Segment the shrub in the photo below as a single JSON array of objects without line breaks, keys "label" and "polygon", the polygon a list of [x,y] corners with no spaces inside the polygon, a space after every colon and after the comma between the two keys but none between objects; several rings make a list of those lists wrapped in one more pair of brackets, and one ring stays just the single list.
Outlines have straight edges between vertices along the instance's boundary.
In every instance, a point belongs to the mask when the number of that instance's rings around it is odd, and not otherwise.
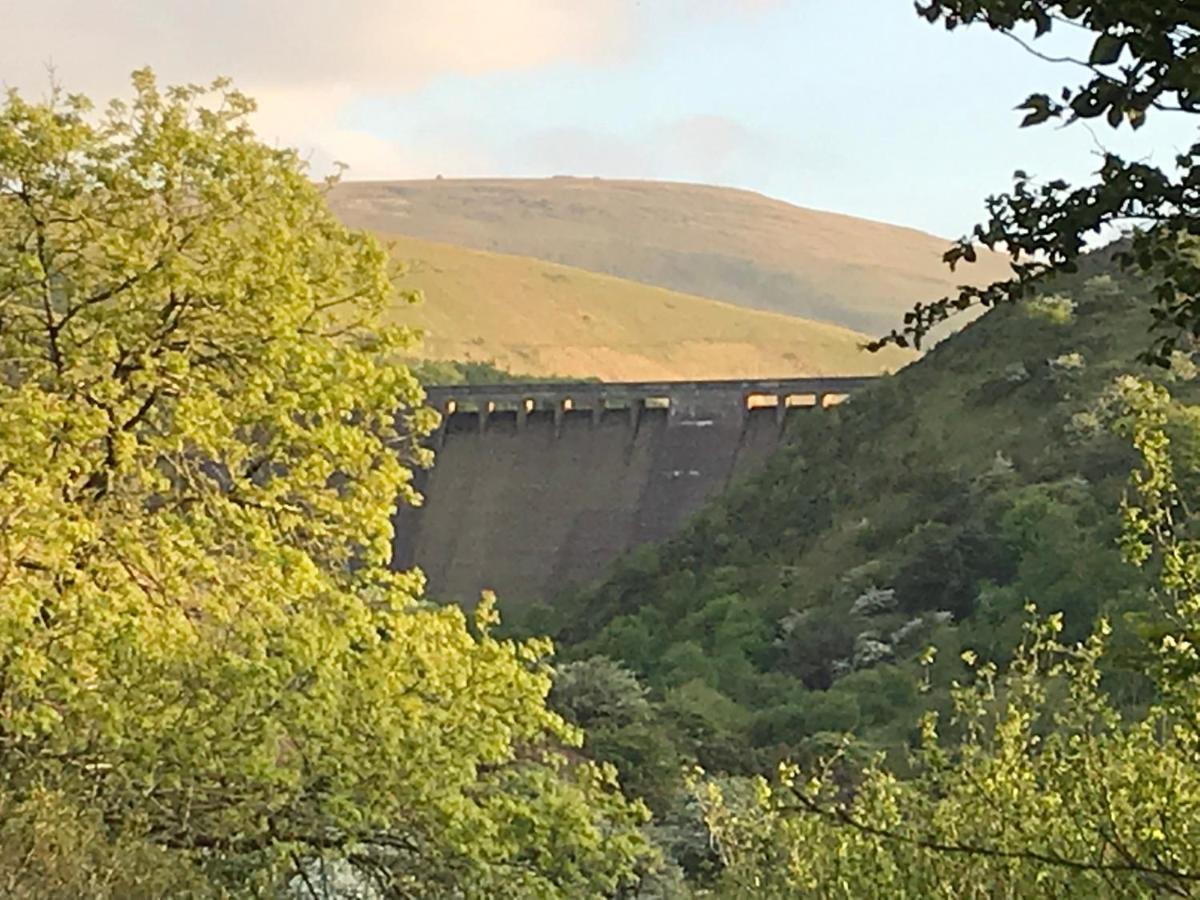
[{"label": "shrub", "polygon": [[1076,302],[1067,296],[1051,294],[1032,298],[1023,305],[1028,316],[1058,325],[1065,325],[1073,320]]}]

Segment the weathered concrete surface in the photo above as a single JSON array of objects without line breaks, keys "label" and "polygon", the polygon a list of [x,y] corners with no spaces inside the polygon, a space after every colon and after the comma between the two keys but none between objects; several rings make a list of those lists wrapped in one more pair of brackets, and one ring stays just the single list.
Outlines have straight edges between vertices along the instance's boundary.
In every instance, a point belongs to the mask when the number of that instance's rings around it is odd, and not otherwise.
[{"label": "weathered concrete surface", "polygon": [[821,409],[869,382],[869,378],[817,378],[756,381],[632,384],[590,383],[510,384],[429,389],[429,402],[444,412],[443,427],[430,439],[438,457],[432,470],[418,475],[417,485],[427,499],[421,509],[402,508],[397,512],[393,564],[400,569],[419,564],[427,576],[432,597],[471,603],[483,589],[493,589],[510,605],[546,600],[565,588],[597,578],[612,560],[636,546],[669,538],[713,494],[758,469],[778,445],[786,419],[821,414]]}]

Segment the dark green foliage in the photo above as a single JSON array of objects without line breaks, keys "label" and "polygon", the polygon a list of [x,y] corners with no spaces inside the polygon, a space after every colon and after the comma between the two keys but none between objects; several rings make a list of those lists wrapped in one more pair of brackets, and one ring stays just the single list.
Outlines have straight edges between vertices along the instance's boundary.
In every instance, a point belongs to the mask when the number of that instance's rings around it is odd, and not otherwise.
[{"label": "dark green foliage", "polygon": [[443,386],[467,384],[492,384],[510,382],[549,380],[512,373],[501,368],[490,362],[483,362],[448,360],[420,360],[408,362],[408,366],[421,384]]},{"label": "dark green foliage", "polygon": [[855,672],[841,679],[838,684],[838,690],[847,693],[856,698],[861,724],[866,727],[882,726],[894,719],[896,709],[911,709],[917,698],[917,686],[910,673],[892,665],[882,665],[872,669]]},{"label": "dark green foliage", "polygon": [[714,771],[737,771],[745,765],[746,746],[743,736],[751,721],[750,714],[740,705],[701,679],[694,679],[666,691],[663,707],[664,720],[677,737],[681,750],[707,769]]},{"label": "dark green foliage", "polygon": [[895,549],[898,563],[891,581],[905,611],[947,610],[957,619],[968,617],[973,610],[977,581],[990,570],[1005,568],[1003,554],[992,552],[988,536],[981,523],[972,519],[961,525],[938,521],[922,522],[898,542]]},{"label": "dark green foliage", "polygon": [[645,799],[652,809],[661,814],[668,808],[680,786],[681,764],[674,741],[656,722],[659,714],[648,698],[648,692],[633,672],[603,655],[561,665],[556,673],[548,704],[570,722],[586,730],[585,751],[596,760],[614,764],[622,773],[626,790]]},{"label": "dark green foliage", "polygon": [[834,677],[833,665],[837,660],[848,658],[853,652],[857,626],[846,613],[845,607],[841,604],[810,607],[797,616],[795,626],[780,638],[781,652],[779,658],[779,667],[799,678],[809,687],[823,689],[830,687]]},{"label": "dark green foliage", "polygon": [[[1003,664],[1020,639],[1025,603],[1064,613],[1067,638],[1083,637],[1100,611],[1113,616],[1126,659],[1115,653],[1107,683],[1130,704],[1146,702],[1146,683],[1135,674],[1145,600],[1145,582],[1119,560],[1116,512],[1131,456],[1109,432],[1113,414],[1108,390],[1115,376],[1130,370],[1141,339],[1136,301],[1146,284],[1111,272],[1101,257],[1084,260],[1084,271],[1055,285],[1058,297],[1040,306],[998,309],[893,378],[883,380],[838,409],[792,419],[789,444],[755,477],[709,505],[678,538],[663,546],[642,549],[617,565],[606,581],[557,605],[558,636],[568,657],[601,653],[624,662],[648,684],[654,714],[645,726],[672,742],[680,759],[698,761],[711,771],[742,772],[765,769],[781,758],[812,758],[835,732],[853,731],[880,748],[895,752],[910,742],[919,711],[946,704],[945,687],[961,674],[958,653],[967,648]],[[917,655],[931,643],[940,649],[928,694],[919,693]],[[1193,372],[1171,388],[1183,401],[1198,396]],[[1200,459],[1200,445],[1180,447]],[[634,747],[610,755],[634,756]]]},{"label": "dark green foliage", "polygon": [[446,386],[521,382],[596,381],[599,379],[546,375],[532,375],[510,372],[489,361],[435,360],[412,360],[405,363],[423,386]]}]

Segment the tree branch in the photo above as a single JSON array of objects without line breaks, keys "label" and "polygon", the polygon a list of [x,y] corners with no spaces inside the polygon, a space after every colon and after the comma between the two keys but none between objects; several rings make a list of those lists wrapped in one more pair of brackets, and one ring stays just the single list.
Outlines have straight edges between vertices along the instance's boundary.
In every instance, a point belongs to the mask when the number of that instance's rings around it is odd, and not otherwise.
[{"label": "tree branch", "polygon": [[1028,861],[1080,871],[1131,873],[1200,884],[1200,875],[1166,868],[1158,868],[1134,862],[1118,863],[1092,863],[1063,857],[1056,854],[1029,849],[1009,850],[979,845],[952,843],[911,836],[867,824],[856,819],[843,809],[823,807],[794,787],[791,792],[803,809],[787,808],[783,811],[799,811],[816,815],[871,836],[936,852]]}]

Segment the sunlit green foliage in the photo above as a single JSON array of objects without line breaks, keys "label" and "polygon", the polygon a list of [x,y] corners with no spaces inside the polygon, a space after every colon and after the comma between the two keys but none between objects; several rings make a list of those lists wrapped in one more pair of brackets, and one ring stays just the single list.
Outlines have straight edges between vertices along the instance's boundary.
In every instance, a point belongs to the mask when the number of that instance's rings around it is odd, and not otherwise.
[{"label": "sunlit green foliage", "polygon": [[371,237],[348,231],[331,216],[295,154],[259,143],[245,123],[252,103],[223,84],[162,90],[144,70],[134,75],[135,99],[95,114],[83,98],[55,93],[47,103],[28,103],[12,92],[0,107],[0,820],[0,891],[11,896],[158,896],[212,889],[305,891],[320,860],[340,860],[382,891],[403,896],[605,894],[628,882],[648,853],[639,829],[644,812],[622,800],[609,772],[564,756],[580,735],[543,705],[550,686],[546,642],[512,643],[492,636],[493,605],[485,599],[471,624],[457,608],[422,605],[420,575],[388,572],[393,505],[414,500],[405,461],[425,461],[414,440],[433,425],[414,378],[391,360],[410,343],[405,331],[373,328],[373,318],[393,299],[384,252]]}]

